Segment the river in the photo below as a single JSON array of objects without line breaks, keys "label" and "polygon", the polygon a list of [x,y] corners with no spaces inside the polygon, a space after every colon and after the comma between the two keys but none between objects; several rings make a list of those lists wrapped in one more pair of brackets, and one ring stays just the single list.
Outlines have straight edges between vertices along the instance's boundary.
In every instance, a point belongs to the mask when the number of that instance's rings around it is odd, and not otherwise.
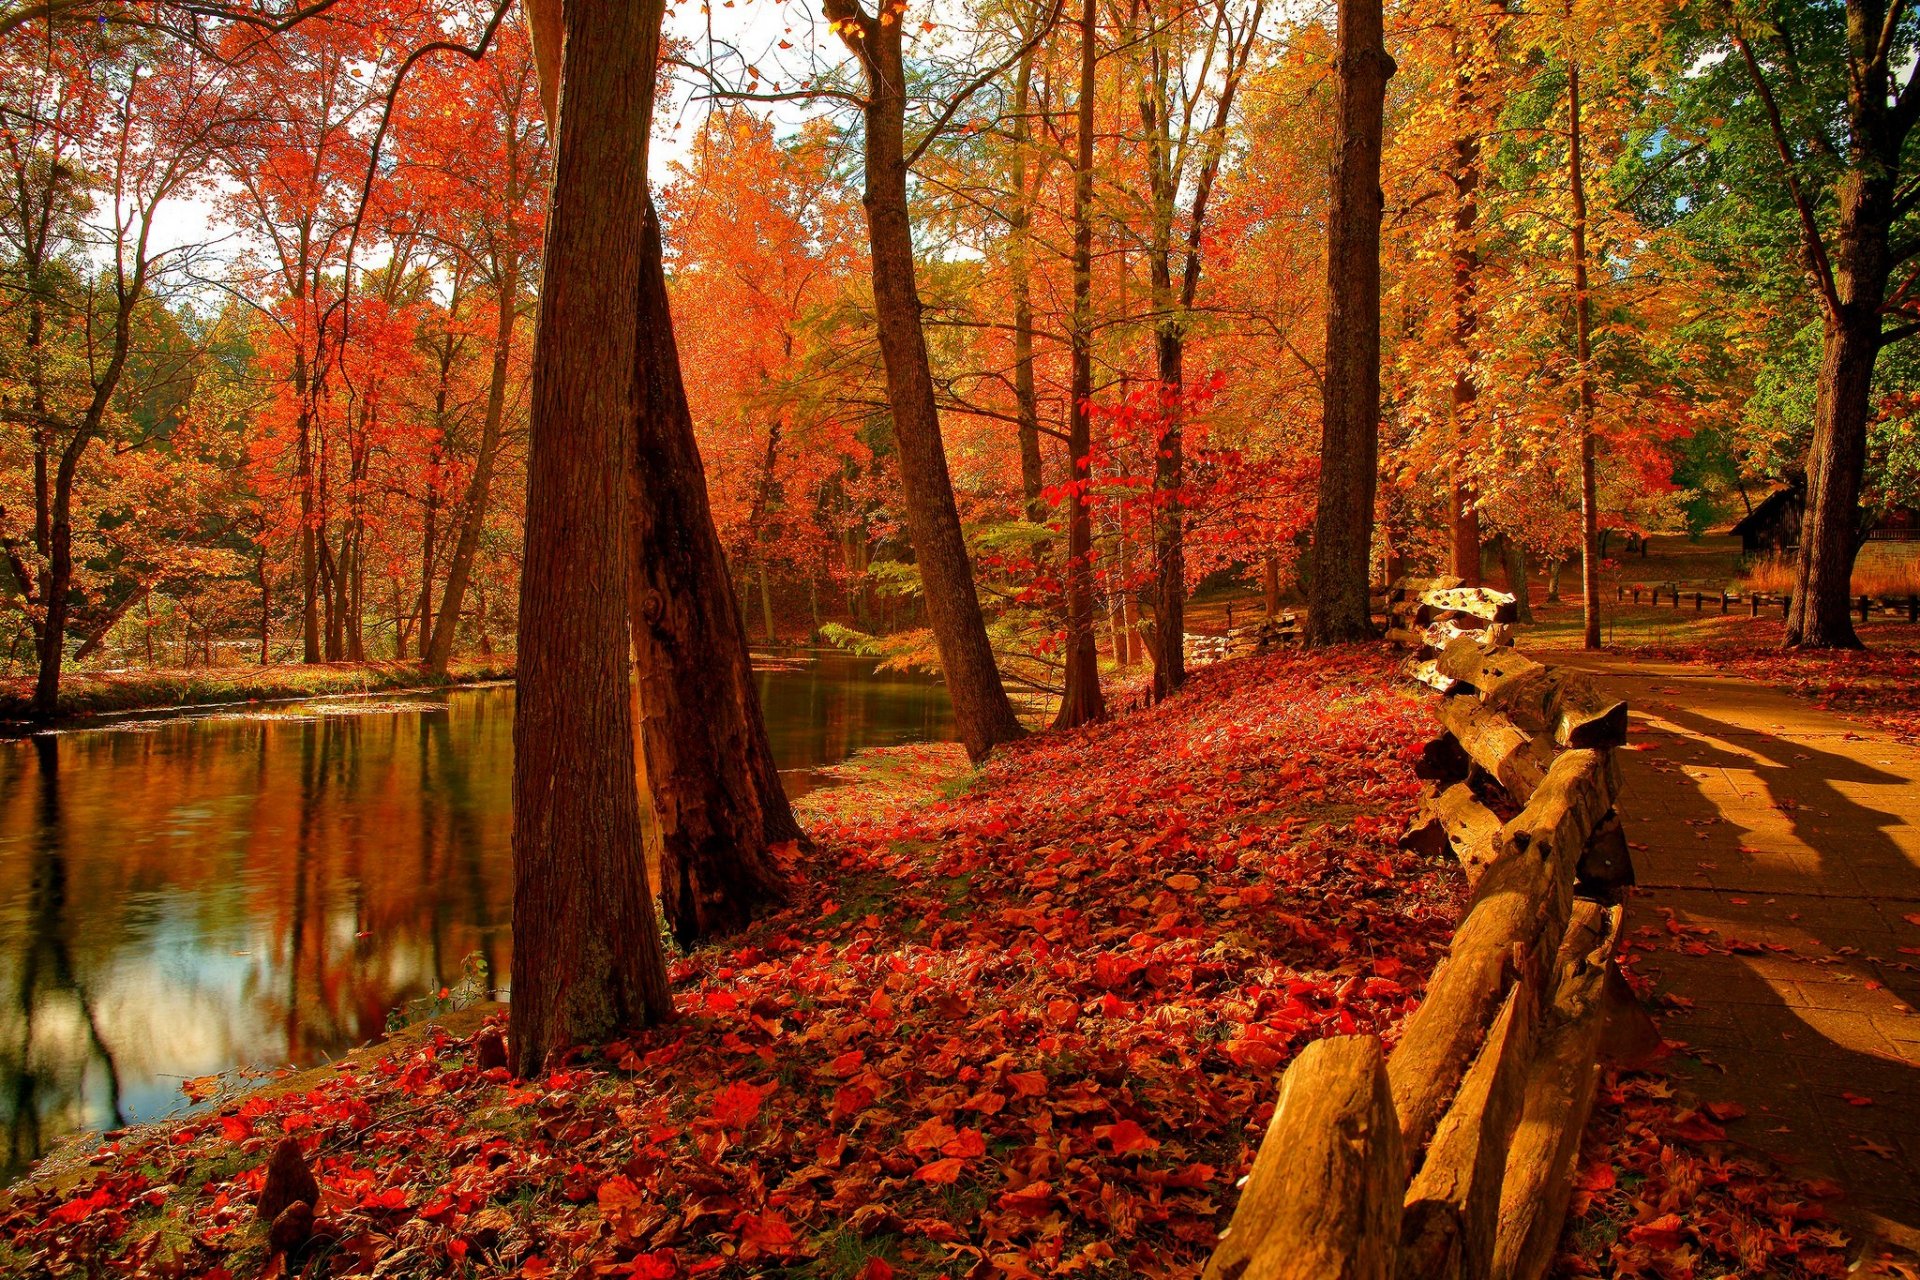
[{"label": "river", "polygon": [[[374,1038],[394,1011],[445,986],[505,984],[510,962],[511,869],[509,844],[512,687],[501,686],[379,698],[322,700],[169,717],[0,741],[0,1127],[0,1186],[64,1136],[161,1116],[185,1104],[181,1081],[243,1066],[308,1065]],[[773,745],[791,794],[818,785],[816,770],[865,747],[951,737],[950,707],[938,683],[876,672],[868,659],[811,652],[758,678]]]}]

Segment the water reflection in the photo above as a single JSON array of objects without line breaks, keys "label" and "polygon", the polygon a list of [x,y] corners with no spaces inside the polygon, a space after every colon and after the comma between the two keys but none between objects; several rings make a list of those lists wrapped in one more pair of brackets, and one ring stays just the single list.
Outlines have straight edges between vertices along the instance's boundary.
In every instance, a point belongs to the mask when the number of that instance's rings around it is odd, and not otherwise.
[{"label": "water reflection", "polygon": [[[505,976],[511,963],[509,805],[512,689],[495,688],[426,695],[381,703],[345,700],[0,741],[0,1120],[8,1133],[0,1180],[11,1176],[63,1135],[160,1115],[181,1104],[180,1080],[246,1064],[312,1063],[374,1037],[397,1005],[460,979],[470,958],[480,974]],[[761,688],[777,757],[793,792],[812,785],[812,770],[866,746],[951,736],[944,690],[920,681],[877,675],[864,660],[824,654],[793,670],[762,672]]]}]

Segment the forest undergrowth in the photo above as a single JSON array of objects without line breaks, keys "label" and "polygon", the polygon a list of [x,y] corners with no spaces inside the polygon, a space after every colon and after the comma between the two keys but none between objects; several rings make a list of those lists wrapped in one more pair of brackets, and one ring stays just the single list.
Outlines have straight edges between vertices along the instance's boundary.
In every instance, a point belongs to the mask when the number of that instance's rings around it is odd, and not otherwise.
[{"label": "forest undergrowth", "polygon": [[[521,1275],[666,1280],[681,1276],[930,1277],[1196,1277],[1227,1218],[1272,1108],[1279,1069],[1314,1037],[1396,1030],[1443,951],[1465,894],[1458,870],[1396,847],[1420,788],[1410,765],[1432,709],[1377,650],[1252,658],[1203,670],[1173,702],[1073,733],[1037,735],[968,776],[951,746],[879,751],[854,768],[864,781],[810,797],[811,854],[799,854],[793,903],[733,941],[674,958],[675,1022],[552,1063],[539,1078],[516,1082],[501,1064],[500,1018],[464,1037],[436,1027],[390,1054],[359,1056],[304,1087],[220,1099],[182,1118],[106,1137],[78,1176],[21,1185],[0,1208],[0,1273],[32,1275]],[[1589,1275],[1721,1275],[1673,1268],[1682,1246],[1704,1267],[1715,1251],[1683,1233],[1667,1248],[1665,1215],[1738,1214],[1748,1253],[1801,1263],[1813,1222],[1766,1217],[1765,1206],[1806,1199],[1766,1175],[1702,1179],[1677,1155],[1714,1136],[1675,1103],[1663,1109],[1616,1083],[1595,1126],[1621,1148],[1590,1152],[1583,1188]],[[275,1253],[255,1208],[271,1153],[288,1137],[298,1143],[321,1188],[310,1236]],[[1602,1195],[1599,1167],[1622,1171]]]}]

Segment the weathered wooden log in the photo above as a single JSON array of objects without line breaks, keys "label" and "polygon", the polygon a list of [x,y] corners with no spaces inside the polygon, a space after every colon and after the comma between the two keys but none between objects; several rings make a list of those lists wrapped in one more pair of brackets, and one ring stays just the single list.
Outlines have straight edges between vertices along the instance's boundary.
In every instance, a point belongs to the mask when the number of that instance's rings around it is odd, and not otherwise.
[{"label": "weathered wooden log", "polygon": [[1586,748],[1618,745],[1626,740],[1628,704],[1605,695],[1590,679],[1578,673],[1547,667],[1511,650],[1488,650],[1465,638],[1450,641],[1434,658],[1438,673],[1472,687],[1486,704],[1509,715],[1520,727],[1534,733],[1545,733],[1562,746]]},{"label": "weathered wooden log", "polygon": [[1605,902],[1619,901],[1627,888],[1636,883],[1629,849],[1617,811],[1609,811],[1590,835],[1576,868],[1576,894]]},{"label": "weathered wooden log", "polygon": [[1591,1110],[1599,1073],[1597,1051],[1607,1014],[1607,976],[1620,935],[1622,908],[1582,901],[1559,952],[1554,1000],[1544,1019],[1540,1047],[1526,1076],[1519,1120],[1511,1138],[1501,1194],[1498,1233],[1490,1275],[1497,1280],[1540,1280],[1552,1260],[1570,1199],[1581,1135]]},{"label": "weathered wooden log", "polygon": [[1512,988],[1486,1041],[1440,1125],[1409,1188],[1401,1223],[1400,1280],[1478,1280],[1488,1274],[1493,1261],[1508,1143],[1519,1114],[1530,1061],[1536,1016],[1531,987],[1523,983]]},{"label": "weathered wooden log", "polygon": [[1497,815],[1483,805],[1469,786],[1457,783],[1429,797],[1418,812],[1400,841],[1401,847],[1434,856],[1449,852],[1459,861],[1470,885],[1476,883],[1495,856],[1502,825]]},{"label": "weathered wooden log", "polygon": [[1506,715],[1473,698],[1455,696],[1442,701],[1439,719],[1477,765],[1502,786],[1516,803],[1525,805],[1544,778],[1546,769],[1534,752],[1532,739]]},{"label": "weathered wooden log", "polygon": [[1430,577],[1408,577],[1397,580],[1390,590],[1390,595],[1397,593],[1402,596],[1415,595],[1430,591],[1446,590],[1461,587],[1465,581],[1457,576],[1443,575]]},{"label": "weathered wooden log", "polygon": [[1517,621],[1517,601],[1515,596],[1487,588],[1454,587],[1442,589],[1430,589],[1419,594],[1422,603],[1438,610],[1464,613],[1490,622],[1511,623]]},{"label": "weathered wooden log", "polygon": [[1558,757],[1525,809],[1502,829],[1496,855],[1475,886],[1473,903],[1455,933],[1448,956],[1435,970],[1421,1005],[1409,1016],[1388,1067],[1405,1148],[1414,1154],[1424,1148],[1496,1014],[1516,972],[1541,985],[1543,999],[1552,993],[1544,970],[1565,929],[1572,903],[1573,869],[1591,831],[1611,806],[1617,785],[1611,757],[1598,751],[1570,750]]},{"label": "weathered wooden log", "polygon": [[1229,1228],[1208,1263],[1202,1280],[1391,1280],[1405,1188],[1402,1153],[1380,1045],[1374,1036],[1328,1038],[1308,1044],[1285,1072],[1275,1110]]},{"label": "weathered wooden log", "polygon": [[1400,627],[1393,627],[1384,632],[1384,639],[1389,643],[1418,648],[1426,645],[1426,638],[1422,632]]},{"label": "weathered wooden log", "polygon": [[1411,663],[1407,669],[1408,676],[1417,681],[1428,685],[1443,693],[1449,693],[1455,689],[1457,681],[1452,678],[1440,673],[1433,658]]}]

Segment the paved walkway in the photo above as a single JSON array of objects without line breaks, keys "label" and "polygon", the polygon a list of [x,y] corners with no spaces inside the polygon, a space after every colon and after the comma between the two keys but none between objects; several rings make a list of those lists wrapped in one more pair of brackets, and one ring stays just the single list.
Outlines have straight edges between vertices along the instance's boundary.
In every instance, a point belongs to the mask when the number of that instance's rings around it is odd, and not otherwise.
[{"label": "paved walkway", "polygon": [[1906,1251],[1920,1246],[1920,749],[1791,695],[1704,668],[1634,662],[1618,656],[1554,653],[1554,660],[1592,670],[1632,703],[1635,749],[1622,754],[1626,793],[1622,808],[1642,891],[1630,906],[1629,930],[1655,926],[1665,935],[1636,962],[1664,990],[1693,1006],[1664,1020],[1666,1034],[1691,1046],[1677,1068],[1700,1096],[1743,1104],[1750,1115],[1730,1128],[1730,1137],[1766,1150],[1807,1177],[1833,1178],[1847,1190],[1837,1209],[1859,1233]]}]

